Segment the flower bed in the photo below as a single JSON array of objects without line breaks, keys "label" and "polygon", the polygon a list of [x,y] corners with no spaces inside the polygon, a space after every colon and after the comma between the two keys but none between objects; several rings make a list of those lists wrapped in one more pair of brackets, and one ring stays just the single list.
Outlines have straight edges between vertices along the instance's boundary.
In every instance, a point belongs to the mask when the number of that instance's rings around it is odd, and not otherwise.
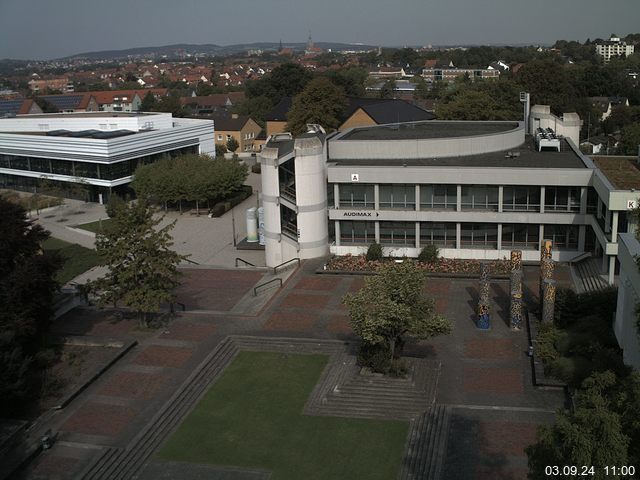
[{"label": "flower bed", "polygon": [[[419,262],[413,259],[403,259],[406,261],[413,261],[422,269],[430,273],[443,274],[458,274],[479,275],[481,260],[440,258],[435,261],[430,263],[425,263]],[[355,256],[348,254],[346,256],[334,257],[330,259],[326,266],[326,270],[333,271],[372,272],[376,271],[385,263],[393,262],[395,260],[391,258],[380,261],[367,261],[364,255]],[[509,260],[504,259],[502,260],[493,260],[489,261],[491,275],[507,275],[511,269]]]}]

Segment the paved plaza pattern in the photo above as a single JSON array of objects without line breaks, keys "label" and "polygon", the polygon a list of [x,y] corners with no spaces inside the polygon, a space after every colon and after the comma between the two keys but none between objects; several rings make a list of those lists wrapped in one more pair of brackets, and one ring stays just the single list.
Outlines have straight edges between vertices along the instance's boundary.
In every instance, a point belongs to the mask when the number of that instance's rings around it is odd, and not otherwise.
[{"label": "paved plaza pattern", "polygon": [[[54,330],[61,335],[100,339],[138,340],[138,344],[51,420],[51,428],[59,432],[57,444],[34,459],[24,477],[37,479],[100,478],[132,478],[123,472],[155,479],[153,472],[164,471],[152,455],[234,356],[234,349],[309,348],[322,344],[333,353],[332,370],[326,370],[307,403],[307,414],[405,418],[412,422],[400,478],[485,479],[526,479],[526,446],[534,441],[537,425],[553,422],[554,411],[565,403],[563,391],[543,390],[533,386],[526,331],[512,332],[507,323],[508,281],[495,279],[491,284],[492,322],[490,331],[476,330],[474,320],[478,292],[476,279],[428,278],[424,292],[435,300],[437,310],[454,323],[452,335],[407,343],[405,351],[412,369],[408,379],[389,383],[360,377],[352,359],[358,342],[349,326],[348,312],[341,300],[345,294],[359,290],[365,282],[361,275],[316,274],[322,261],[307,261],[289,275],[282,288],[264,292],[262,305],[256,314],[237,313],[252,295],[253,286],[265,280],[265,271],[252,269],[188,269],[177,297],[187,310],[155,331],[139,330],[135,319],[106,319],[105,312],[91,308],[79,308],[55,321]],[[183,478],[267,478],[268,473],[185,466]],[[537,290],[537,270],[525,266],[525,297],[534,301]],[[122,464],[121,475],[103,476],[116,464]],[[571,280],[566,270],[558,269],[564,283]],[[180,465],[170,465],[170,471],[180,470]]]}]

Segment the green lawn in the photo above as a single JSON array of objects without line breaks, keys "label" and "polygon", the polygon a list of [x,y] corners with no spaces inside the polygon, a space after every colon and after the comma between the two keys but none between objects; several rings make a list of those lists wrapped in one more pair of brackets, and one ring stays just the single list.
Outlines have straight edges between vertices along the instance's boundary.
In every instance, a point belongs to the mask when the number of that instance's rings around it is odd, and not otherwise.
[{"label": "green lawn", "polygon": [[108,218],[97,221],[79,225],[75,226],[77,228],[89,231],[95,233],[99,233],[101,229],[106,227],[112,220]]},{"label": "green lawn", "polygon": [[43,250],[48,251],[57,251],[64,261],[63,265],[57,276],[57,280],[62,284],[67,282],[98,264],[99,258],[95,250],[90,249],[54,238],[49,238],[43,244]]},{"label": "green lawn", "polygon": [[314,480],[393,479],[397,477],[401,464],[408,428],[408,422],[307,416],[302,415],[303,406],[327,362],[327,357],[319,355],[284,355],[277,353],[241,352],[160,451],[158,457],[168,460],[229,466],[267,469],[273,472],[272,480]]}]

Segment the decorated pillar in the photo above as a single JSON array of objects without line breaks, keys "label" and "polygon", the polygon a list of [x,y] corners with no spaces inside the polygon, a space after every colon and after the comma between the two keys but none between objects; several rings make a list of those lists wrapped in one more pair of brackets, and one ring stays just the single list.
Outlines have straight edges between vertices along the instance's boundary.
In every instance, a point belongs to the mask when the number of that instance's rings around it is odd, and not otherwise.
[{"label": "decorated pillar", "polygon": [[544,284],[544,289],[542,309],[542,319],[543,323],[553,323],[554,319],[555,302],[555,298],[557,285],[556,281],[552,279],[545,279]]},{"label": "decorated pillar", "polygon": [[521,270],[522,268],[522,251],[520,250],[512,250],[511,253],[511,269],[512,271],[517,270]]},{"label": "decorated pillar", "polygon": [[490,295],[489,270],[489,264],[483,261],[480,265],[479,301],[478,302],[478,315],[477,328],[485,330],[490,328],[490,303],[489,299]]}]

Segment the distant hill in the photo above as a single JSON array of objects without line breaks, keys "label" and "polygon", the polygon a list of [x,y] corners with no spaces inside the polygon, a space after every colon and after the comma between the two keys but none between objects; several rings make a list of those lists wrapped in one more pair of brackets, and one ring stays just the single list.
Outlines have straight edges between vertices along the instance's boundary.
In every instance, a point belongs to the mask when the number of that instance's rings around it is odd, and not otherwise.
[{"label": "distant hill", "polygon": [[[180,44],[152,47],[142,47],[119,50],[111,50],[81,53],[58,59],[63,60],[83,59],[94,60],[113,60],[131,57],[174,57],[185,54],[193,55],[197,54],[214,55],[220,56],[238,54],[250,50],[277,51],[280,43],[274,42],[260,42],[256,43],[239,44],[224,46],[209,44],[196,45],[192,44]],[[326,50],[369,50],[377,48],[377,46],[326,42],[319,42],[315,45]],[[301,51],[306,47],[306,43],[286,43],[283,47]]]}]

